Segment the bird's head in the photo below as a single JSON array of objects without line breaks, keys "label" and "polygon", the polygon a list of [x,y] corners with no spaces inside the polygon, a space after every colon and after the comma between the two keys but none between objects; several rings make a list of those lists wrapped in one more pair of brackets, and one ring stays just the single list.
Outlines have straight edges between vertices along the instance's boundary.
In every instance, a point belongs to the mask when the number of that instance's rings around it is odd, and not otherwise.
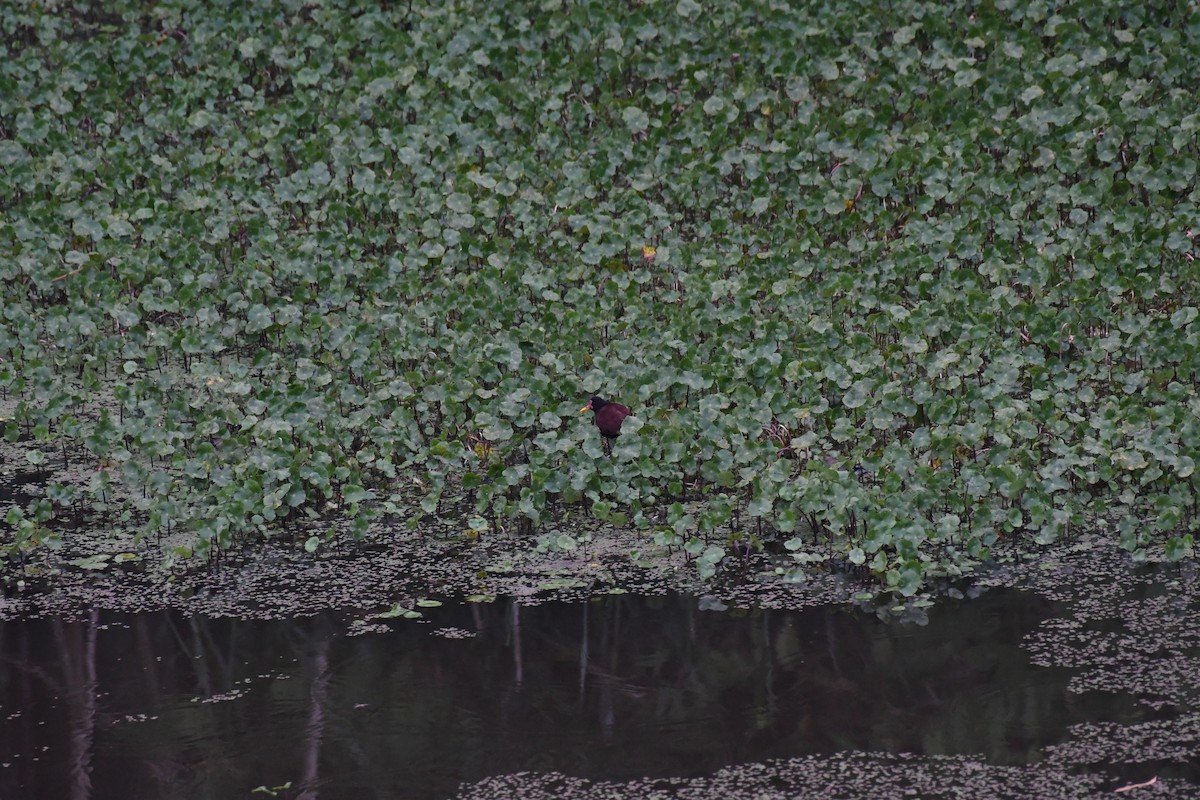
[{"label": "bird's head", "polygon": [[581,409],[581,413],[589,411],[597,412],[606,405],[609,403],[605,400],[598,396],[592,396],[587,405]]}]

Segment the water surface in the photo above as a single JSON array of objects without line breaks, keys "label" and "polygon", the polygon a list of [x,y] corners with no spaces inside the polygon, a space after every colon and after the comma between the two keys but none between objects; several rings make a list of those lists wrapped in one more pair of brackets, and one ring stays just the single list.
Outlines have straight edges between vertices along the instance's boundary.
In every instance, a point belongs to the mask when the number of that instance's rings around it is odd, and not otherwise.
[{"label": "water surface", "polygon": [[82,622],[41,619],[0,622],[0,798],[245,798],[254,787],[293,783],[292,796],[335,798],[439,798],[486,776],[529,770],[608,780],[708,774],[726,765],[800,755],[855,750],[935,755],[972,753],[998,765],[1037,762],[1044,746],[1063,739],[1068,725],[1082,720],[1141,718],[1150,712],[1117,695],[1071,695],[1067,669],[1032,666],[1020,639],[1056,611],[1056,603],[1024,591],[996,590],[966,602],[941,601],[924,624],[889,622],[850,608],[712,611],[694,596],[612,596],[582,604],[465,604],[429,609],[423,622],[392,620],[389,632],[350,636],[352,617],[338,614],[271,622],[185,616],[176,611],[130,614],[95,612]]}]

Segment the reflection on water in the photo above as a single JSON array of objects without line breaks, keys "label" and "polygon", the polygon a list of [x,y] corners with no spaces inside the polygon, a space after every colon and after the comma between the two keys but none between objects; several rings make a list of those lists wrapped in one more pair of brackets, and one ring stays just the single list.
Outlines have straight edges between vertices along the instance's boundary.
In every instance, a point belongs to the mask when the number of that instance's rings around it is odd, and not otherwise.
[{"label": "reflection on water", "polygon": [[594,779],[702,775],[728,764],[849,749],[932,754],[970,753],[1004,764],[1037,761],[1043,745],[1058,741],[1071,721],[1123,713],[1116,698],[1066,693],[1067,671],[1033,667],[1018,642],[1054,605],[1031,594],[998,590],[980,598],[932,608],[927,625],[887,624],[850,609],[700,611],[697,598],[615,596],[585,604],[444,606],[426,611],[427,624],[394,620],[391,633],[347,636],[349,619],[338,615],[274,622],[186,617],[174,612],[122,615],[95,613],[82,623],[47,620],[0,622],[0,798],[245,798],[254,787],[293,783],[295,796],[332,798],[444,797],[462,782],[523,770],[553,770]]}]

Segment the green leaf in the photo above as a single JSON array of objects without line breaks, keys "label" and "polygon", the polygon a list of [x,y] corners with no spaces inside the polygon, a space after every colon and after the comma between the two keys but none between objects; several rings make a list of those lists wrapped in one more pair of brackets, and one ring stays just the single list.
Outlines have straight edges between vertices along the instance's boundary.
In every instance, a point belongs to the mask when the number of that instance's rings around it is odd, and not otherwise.
[{"label": "green leaf", "polygon": [[95,554],[95,555],[68,560],[68,564],[87,570],[101,570],[106,569],[109,565],[109,560],[111,556],[108,554]]},{"label": "green leaf", "polygon": [[581,579],[572,577],[563,577],[540,582],[537,587],[539,591],[554,591],[577,588],[585,586],[586,582]]},{"label": "green leaf", "polygon": [[1193,534],[1186,534],[1181,536],[1173,536],[1168,538],[1165,549],[1165,556],[1169,562],[1178,562],[1193,551]]},{"label": "green leaf", "polygon": [[627,128],[634,133],[640,133],[646,130],[649,125],[649,116],[642,110],[635,106],[627,106],[622,113],[623,120]]},{"label": "green leaf", "polygon": [[1196,319],[1199,312],[1195,306],[1186,306],[1173,313],[1170,320],[1174,328],[1178,329],[1186,326]]},{"label": "green leaf", "polygon": [[417,619],[423,616],[420,612],[407,608],[401,604],[397,603],[392,606],[389,610],[373,615],[373,618],[382,620],[399,618],[408,619]]}]

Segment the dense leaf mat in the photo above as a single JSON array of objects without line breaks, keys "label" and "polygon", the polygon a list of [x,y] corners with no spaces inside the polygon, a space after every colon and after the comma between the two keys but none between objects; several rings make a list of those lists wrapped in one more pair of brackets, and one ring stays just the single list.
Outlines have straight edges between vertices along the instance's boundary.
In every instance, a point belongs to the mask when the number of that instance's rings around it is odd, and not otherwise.
[{"label": "dense leaf mat", "polygon": [[[508,526],[553,536],[558,519],[581,510],[687,550],[711,574],[731,543],[781,536],[795,560],[791,577],[835,555],[874,571],[883,586],[910,595],[930,576],[971,569],[1001,537],[1045,544],[1089,526],[1107,526],[1128,550],[1177,558],[1190,551],[1196,519],[1198,284],[1194,279],[1200,20],[1180,4],[1084,3],[1060,12],[1048,2],[748,3],[402,3],[382,9],[334,0],[318,3],[5,4],[0,10],[0,406],[7,473],[32,466],[54,474],[28,502],[6,502],[4,549],[11,556],[58,543],[61,520],[99,507],[108,525],[187,535],[173,556],[210,555],[276,530],[287,517],[341,514],[358,537],[373,517],[460,514],[470,535]],[[598,391],[635,409],[610,457],[578,404]]]}]

